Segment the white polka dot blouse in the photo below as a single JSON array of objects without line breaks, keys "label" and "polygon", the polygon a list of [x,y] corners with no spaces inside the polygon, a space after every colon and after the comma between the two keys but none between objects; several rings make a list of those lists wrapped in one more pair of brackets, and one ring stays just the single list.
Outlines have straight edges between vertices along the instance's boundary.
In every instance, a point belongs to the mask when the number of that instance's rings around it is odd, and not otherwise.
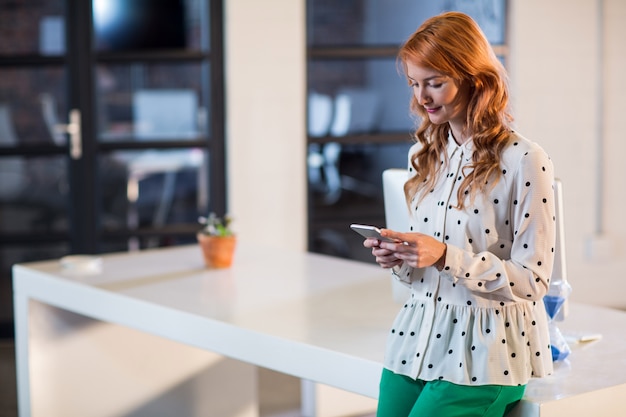
[{"label": "white polka dot blouse", "polygon": [[[555,240],[554,178],[552,162],[540,146],[514,132],[501,161],[502,177],[487,195],[479,194],[472,203],[467,198],[463,210],[457,208],[457,191],[471,161],[473,143],[471,139],[459,146],[450,135],[446,155],[442,155],[443,169],[434,189],[421,200],[415,199],[411,208],[410,230],[430,235],[447,244],[445,266],[441,272],[434,267],[417,269],[406,265],[394,268],[393,273],[396,279],[411,287],[411,295],[398,314],[390,330],[385,357],[385,367],[393,372],[428,381],[439,379],[462,385],[525,385],[532,376],[541,377],[553,372],[547,318],[542,298],[547,293],[553,264]],[[415,144],[408,155],[416,153],[421,145]]]}]

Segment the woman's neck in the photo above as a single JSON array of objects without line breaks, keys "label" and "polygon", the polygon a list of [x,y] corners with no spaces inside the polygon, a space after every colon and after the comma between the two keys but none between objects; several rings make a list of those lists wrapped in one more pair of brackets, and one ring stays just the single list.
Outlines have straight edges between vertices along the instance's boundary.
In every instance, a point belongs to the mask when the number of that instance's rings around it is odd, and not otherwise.
[{"label": "woman's neck", "polygon": [[451,123],[450,126],[451,133],[455,141],[458,145],[463,145],[470,137],[471,139],[471,135],[464,126],[453,126]]}]

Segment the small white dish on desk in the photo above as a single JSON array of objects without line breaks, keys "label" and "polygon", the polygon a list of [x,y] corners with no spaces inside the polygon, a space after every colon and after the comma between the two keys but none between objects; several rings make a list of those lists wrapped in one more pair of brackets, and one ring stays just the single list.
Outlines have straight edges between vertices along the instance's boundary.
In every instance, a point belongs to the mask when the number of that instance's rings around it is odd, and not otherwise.
[{"label": "small white dish on desk", "polygon": [[87,255],[67,255],[69,256],[62,257],[59,262],[60,262],[62,269],[79,274],[96,274],[102,272],[102,258],[97,256]]}]

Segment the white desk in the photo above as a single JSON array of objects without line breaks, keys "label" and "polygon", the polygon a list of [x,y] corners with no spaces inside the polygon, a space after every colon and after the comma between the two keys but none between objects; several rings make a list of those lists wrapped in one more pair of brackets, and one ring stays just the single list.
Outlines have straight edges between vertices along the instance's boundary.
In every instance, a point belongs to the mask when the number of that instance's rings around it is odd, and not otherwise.
[{"label": "white desk", "polygon": [[[370,397],[376,397],[386,334],[399,306],[392,301],[388,274],[376,266],[313,254],[239,245],[233,268],[224,270],[204,270],[199,250],[196,245],[131,253],[104,255],[102,273],[82,276],[62,269],[56,260],[16,265],[14,273],[18,398],[21,417],[29,416],[44,394],[39,379],[51,374],[41,371],[41,355],[37,356],[37,342],[43,339],[37,333],[42,318],[75,314],[153,337],[145,349],[147,356],[155,339],[163,339],[191,347],[194,355],[208,350],[245,363],[263,367]],[[573,304],[569,318],[560,327],[565,330],[573,328],[603,333],[603,340],[584,346],[574,346],[569,362],[560,366],[553,377],[532,381],[516,416],[615,416],[626,390],[626,344],[623,337],[626,314],[610,310]],[[80,340],[88,338],[91,327],[70,316],[65,318],[61,329],[47,326],[47,332],[56,331],[54,348],[63,350],[61,341],[73,334]],[[81,345],[82,351],[105,345],[127,342],[136,336],[131,334],[122,340],[95,339],[96,343]],[[171,363],[172,358],[162,357],[161,367]],[[80,386],[81,392],[89,392],[89,386]],[[108,368],[120,366],[108,361]],[[63,366],[58,373],[66,372]]]}]

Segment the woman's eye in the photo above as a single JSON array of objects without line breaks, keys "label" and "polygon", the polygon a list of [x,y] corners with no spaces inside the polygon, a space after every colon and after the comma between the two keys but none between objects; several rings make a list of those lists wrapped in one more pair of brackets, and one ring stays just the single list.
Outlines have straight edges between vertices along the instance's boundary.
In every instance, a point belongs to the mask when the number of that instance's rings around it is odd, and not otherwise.
[{"label": "woman's eye", "polygon": [[429,85],[433,88],[439,88],[444,84],[442,83],[437,83],[435,84],[434,84]]}]

